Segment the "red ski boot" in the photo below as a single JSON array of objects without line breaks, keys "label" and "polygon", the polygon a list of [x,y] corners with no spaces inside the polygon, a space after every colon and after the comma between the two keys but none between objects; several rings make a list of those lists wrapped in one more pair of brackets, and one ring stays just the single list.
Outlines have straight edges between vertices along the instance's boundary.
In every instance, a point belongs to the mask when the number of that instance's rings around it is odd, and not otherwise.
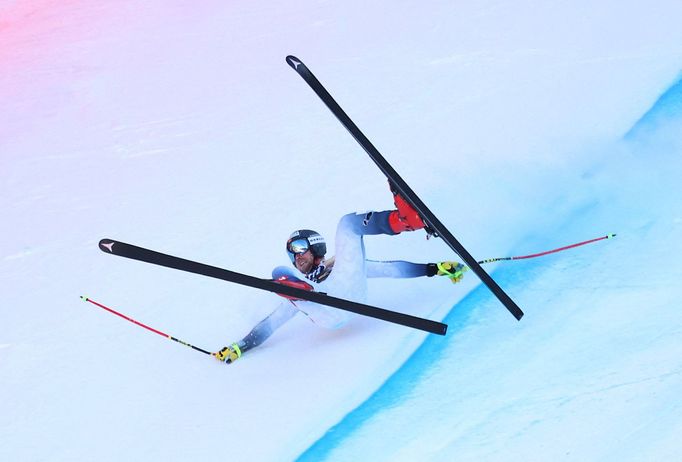
[{"label": "red ski boot", "polygon": [[389,181],[390,189],[394,196],[394,200],[397,210],[393,211],[389,216],[389,224],[392,230],[397,234],[406,231],[413,231],[425,228],[425,224],[417,212],[399,193]]}]

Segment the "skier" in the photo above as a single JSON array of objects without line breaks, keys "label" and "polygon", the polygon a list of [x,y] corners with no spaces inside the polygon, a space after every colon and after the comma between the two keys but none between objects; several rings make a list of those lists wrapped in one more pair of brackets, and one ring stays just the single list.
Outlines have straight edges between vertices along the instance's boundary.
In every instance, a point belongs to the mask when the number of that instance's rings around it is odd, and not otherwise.
[{"label": "skier", "polygon": [[[342,217],[336,231],[336,255],[326,259],[327,247],[324,238],[315,231],[304,229],[293,232],[286,243],[286,250],[293,265],[301,274],[296,274],[291,268],[282,266],[275,268],[272,273],[273,280],[278,283],[307,290],[314,291],[313,285],[303,280],[299,276],[319,285],[320,289],[337,297],[362,302],[366,299],[367,277],[411,278],[424,276],[431,277],[436,275],[449,277],[453,283],[459,282],[468,268],[460,263],[447,261],[436,263],[421,264],[402,261],[373,261],[365,259],[363,236],[383,234],[392,235],[425,228],[425,224],[415,210],[392,188],[396,210],[360,214],[352,213]],[[286,299],[272,313],[260,322],[241,340],[225,347],[213,355],[219,360],[229,364],[237,360],[247,351],[263,343],[277,329],[299,312],[304,313],[316,324],[333,330],[344,325],[353,315],[349,312],[282,295]]]}]

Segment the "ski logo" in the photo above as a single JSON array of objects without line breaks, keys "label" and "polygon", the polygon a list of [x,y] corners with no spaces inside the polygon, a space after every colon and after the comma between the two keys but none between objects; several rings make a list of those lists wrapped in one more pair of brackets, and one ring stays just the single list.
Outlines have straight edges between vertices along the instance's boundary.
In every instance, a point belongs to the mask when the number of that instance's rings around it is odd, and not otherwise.
[{"label": "ski logo", "polygon": [[114,242],[107,243],[101,242],[100,245],[101,247],[106,249],[111,253],[113,253],[113,248]]},{"label": "ski logo", "polygon": [[287,59],[288,63],[292,66],[297,70],[299,65],[300,65],[303,63],[296,58],[292,56],[288,56]]}]

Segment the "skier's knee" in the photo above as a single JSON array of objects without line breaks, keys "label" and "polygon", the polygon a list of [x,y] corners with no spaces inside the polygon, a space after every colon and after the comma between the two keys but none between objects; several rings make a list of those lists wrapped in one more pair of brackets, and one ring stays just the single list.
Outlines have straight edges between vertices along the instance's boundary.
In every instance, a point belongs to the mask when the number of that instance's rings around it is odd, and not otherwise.
[{"label": "skier's knee", "polygon": [[276,280],[277,279],[281,279],[279,278],[286,277],[290,278],[292,277],[296,277],[295,273],[288,267],[286,266],[278,266],[272,270],[272,279]]}]

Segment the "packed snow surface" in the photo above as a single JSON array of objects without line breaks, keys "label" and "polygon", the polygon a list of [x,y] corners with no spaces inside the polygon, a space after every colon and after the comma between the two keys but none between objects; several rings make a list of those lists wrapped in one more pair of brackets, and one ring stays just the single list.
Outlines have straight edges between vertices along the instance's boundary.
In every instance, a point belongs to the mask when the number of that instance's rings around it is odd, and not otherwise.
[{"label": "packed snow surface", "polygon": [[[680,309],[682,268],[682,83],[682,3],[621,1],[339,2],[304,0],[297,2],[101,2],[38,0],[0,2],[0,217],[0,461],[239,460],[486,460],[675,461],[682,455],[682,313]],[[366,318],[357,318],[341,330],[325,331],[298,315],[262,346],[229,367],[79,300],[83,294],[132,318],[211,352],[242,337],[280,301],[275,295],[203,277],[106,255],[97,248],[98,240],[107,237],[259,277],[288,262],[283,243],[293,229],[312,228],[326,236],[331,249],[337,220],[348,212],[393,208],[385,178],[284,59],[291,53],[305,62],[388,160],[476,259],[525,255],[613,233],[618,237],[537,259],[488,264],[485,268],[527,313],[518,323],[471,272],[456,286],[441,278],[370,281],[370,304],[449,323],[445,338]],[[365,238],[369,258],[427,262],[458,259],[444,243],[418,232]]]}]

